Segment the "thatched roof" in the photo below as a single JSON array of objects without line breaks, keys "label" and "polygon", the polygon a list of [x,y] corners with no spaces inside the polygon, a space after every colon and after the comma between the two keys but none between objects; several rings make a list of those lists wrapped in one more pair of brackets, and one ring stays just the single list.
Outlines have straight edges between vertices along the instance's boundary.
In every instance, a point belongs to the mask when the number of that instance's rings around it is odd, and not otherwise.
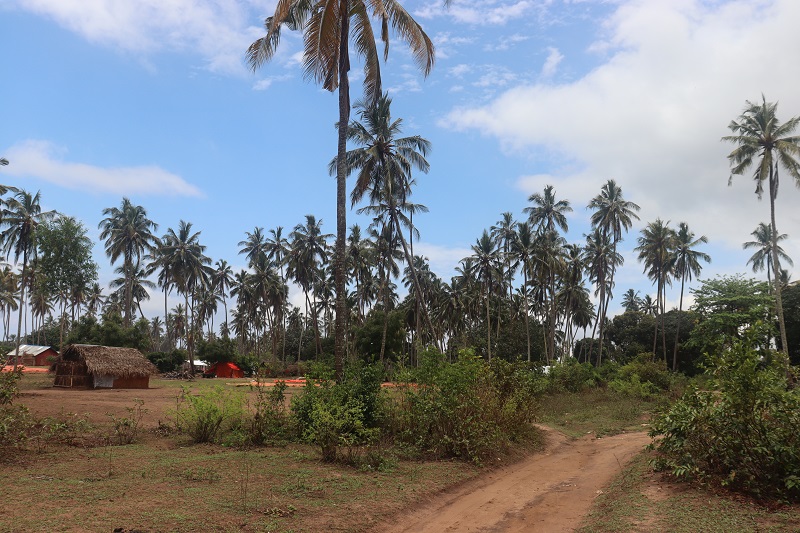
[{"label": "thatched roof", "polygon": [[158,372],[155,366],[145,358],[143,354],[136,349],[82,344],[72,344],[65,348],[60,359],[66,361],[85,362],[89,373],[97,375],[109,375],[122,378],[137,378],[149,376]]}]

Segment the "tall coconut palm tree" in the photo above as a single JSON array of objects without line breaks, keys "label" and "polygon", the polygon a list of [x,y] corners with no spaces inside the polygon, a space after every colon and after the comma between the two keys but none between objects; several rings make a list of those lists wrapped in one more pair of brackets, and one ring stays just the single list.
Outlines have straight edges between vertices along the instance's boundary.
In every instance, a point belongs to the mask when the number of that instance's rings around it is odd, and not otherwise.
[{"label": "tall coconut palm tree", "polygon": [[166,329],[166,335],[167,339],[173,338],[170,331],[171,321],[167,320],[168,314],[168,297],[170,293],[175,286],[175,279],[173,278],[170,261],[166,254],[166,251],[164,239],[157,238],[150,252],[145,258],[148,262],[147,271],[147,276],[157,272],[157,285],[162,288],[164,295],[164,321]]},{"label": "tall coconut palm tree", "polygon": [[[106,253],[113,264],[121,257],[123,261],[124,276],[130,280],[138,268],[141,257],[146,253],[152,251],[157,243],[157,238],[152,233],[159,226],[148,218],[146,210],[141,206],[134,206],[128,198],[123,198],[121,206],[103,209],[104,218],[99,225],[102,230],[100,236],[105,242]],[[131,322],[132,296],[131,280],[124,285],[124,325],[129,328]]]},{"label": "tall coconut palm tree", "polygon": [[[590,359],[596,331],[600,328],[600,338],[603,337],[604,322],[600,321],[600,308],[606,300],[606,291],[610,289],[607,281],[613,269],[621,263],[622,258],[616,250],[611,237],[608,233],[602,231],[599,227],[594,227],[593,232],[586,236],[583,258],[589,281],[595,285],[595,296],[599,297],[598,311],[596,315],[597,319],[594,326],[590,343],[590,350],[589,357]],[[602,364],[603,344],[599,345],[597,365]]]},{"label": "tall coconut palm tree", "polygon": [[542,194],[536,193],[532,194],[528,200],[534,205],[526,207],[523,211],[529,214],[529,220],[532,225],[541,232],[550,231],[557,231],[558,227],[564,232],[568,232],[568,225],[566,217],[566,213],[573,211],[568,200],[556,200],[555,191],[553,185],[547,185],[544,189]]},{"label": "tall coconut palm tree", "polygon": [[126,272],[124,266],[115,268],[115,273],[121,275],[110,282],[110,288],[117,288],[117,296],[124,306],[125,298],[124,293],[126,290],[130,291],[131,298],[130,303],[131,307],[130,314],[132,315],[138,309],[141,318],[145,318],[141,306],[141,301],[150,299],[148,289],[153,289],[157,286],[153,282],[147,279],[147,271],[141,267],[137,268],[132,272]]},{"label": "tall coconut palm tree", "polygon": [[585,271],[585,265],[583,261],[583,248],[576,244],[567,244],[564,248],[564,266],[560,290],[558,296],[564,319],[564,328],[566,344],[564,353],[571,353],[571,349],[574,339],[574,314],[583,304],[583,297],[588,298],[588,289],[585,285],[583,275]]},{"label": "tall coconut palm tree", "polygon": [[542,229],[547,226],[541,226],[535,238],[532,274],[538,281],[540,308],[542,317],[543,331],[545,337],[546,359],[548,364],[557,357],[555,351],[555,340],[559,310],[557,301],[558,287],[565,268],[565,239],[555,230]]},{"label": "tall coconut palm tree", "polygon": [[[622,190],[612,178],[601,187],[601,192],[590,201],[587,207],[594,210],[591,217],[592,226],[600,228],[602,232],[610,237],[613,251],[616,252],[618,245],[623,239],[623,233],[628,231],[632,225],[633,220],[639,220],[639,216],[635,213],[641,209],[638,205],[623,198]],[[598,319],[602,325],[605,321],[612,294],[615,273],[617,265],[613,264],[607,280],[606,296],[605,301],[600,302]],[[600,344],[603,345],[603,327],[600,331]],[[625,260],[620,256],[620,267]]]},{"label": "tall coconut palm tree", "polygon": [[296,225],[291,235],[291,249],[287,261],[287,273],[304,291],[306,306],[306,322],[308,318],[308,311],[310,307],[313,321],[317,355],[321,354],[321,347],[315,302],[311,302],[309,296],[316,279],[319,275],[320,265],[326,261],[328,256],[328,248],[327,241],[332,235],[322,233],[322,220],[317,220],[315,216],[308,214],[306,218],[306,223]]},{"label": "tall coconut palm tree", "polygon": [[645,315],[656,316],[658,312],[657,301],[653,300],[651,295],[648,294],[641,298],[641,310]]},{"label": "tall coconut palm tree", "polygon": [[[413,259],[402,231],[402,226],[409,228],[413,234],[418,232],[414,228],[410,218],[404,219],[402,212],[428,211],[424,206],[406,201],[411,194],[412,172],[415,168],[427,174],[429,166],[426,157],[431,148],[430,142],[420,136],[401,137],[402,129],[402,119],[392,120],[391,111],[392,99],[384,92],[375,101],[358,101],[354,107],[361,121],[351,121],[348,130],[348,139],[359,146],[345,154],[347,175],[357,171],[357,179],[351,195],[351,202],[354,207],[367,194],[372,206],[383,205],[388,218],[389,227],[397,233],[407,264],[411,266],[412,279],[417,302],[424,301],[418,277],[413,267]],[[338,169],[338,156],[329,163],[329,171],[332,175]],[[427,310],[423,307],[426,325],[433,336],[433,328]]]},{"label": "tall coconut palm tree", "polygon": [[510,244],[510,248],[509,252],[513,260],[519,264],[523,275],[523,283],[520,289],[523,300],[527,347],[527,361],[531,362],[531,345],[529,321],[529,304],[528,289],[529,277],[532,267],[532,259],[535,252],[535,237],[530,225],[527,221],[516,224],[513,238]]},{"label": "tall coconut palm tree", "polygon": [[491,344],[491,333],[490,304],[491,296],[494,291],[494,286],[500,279],[500,274],[501,270],[499,252],[494,241],[491,237],[488,231],[484,230],[482,236],[476,240],[476,244],[472,246],[473,253],[472,258],[474,262],[470,273],[478,280],[480,281],[484,289],[484,293],[486,316],[487,344],[487,356],[490,361],[492,357]]},{"label": "tall coconut palm tree", "polygon": [[[768,282],[773,288],[771,273],[774,272],[773,263],[772,250],[773,242],[777,243],[787,239],[789,235],[785,234],[777,236],[774,240],[772,235],[771,226],[762,222],[756,228],[751,234],[755,240],[743,243],[743,249],[756,249],[755,253],[749,258],[747,264],[752,266],[753,272],[758,272],[766,269]],[[793,267],[793,262],[780,245],[778,245],[777,253],[781,261]]]},{"label": "tall coconut palm tree", "polygon": [[86,303],[87,311],[91,317],[95,317],[104,304],[105,298],[102,293],[104,289],[96,282],[89,288]]},{"label": "tall coconut palm tree", "polygon": [[19,276],[15,273],[8,264],[3,264],[0,273],[0,308],[3,314],[3,328],[4,332],[3,339],[7,341],[9,336],[11,312],[18,310],[17,295],[19,288]]},{"label": "tall coconut palm tree", "polygon": [[16,342],[15,355],[17,362],[19,362],[19,348],[21,340],[21,332],[23,305],[25,292],[24,281],[28,275],[28,263],[36,254],[36,244],[35,233],[39,224],[55,217],[56,211],[49,211],[43,212],[40,205],[41,195],[39,190],[35,195],[25,190],[18,190],[13,196],[4,202],[5,206],[2,210],[2,225],[5,229],[0,234],[0,242],[7,257],[13,254],[15,262],[19,263],[20,258],[22,258],[21,285],[20,283],[18,327]]},{"label": "tall coconut palm tree", "polygon": [[[675,258],[674,273],[676,277],[681,279],[681,288],[679,304],[679,319],[682,312],[682,306],[685,282],[699,275],[702,269],[700,261],[711,263],[711,258],[708,254],[695,250],[698,245],[707,243],[708,239],[704,235],[697,238],[685,222],[681,222],[675,235]],[[680,318],[677,322],[673,356],[673,371],[677,371],[677,357],[680,329]]]},{"label": "tall coconut palm tree", "polygon": [[[200,244],[199,240],[200,232],[193,232],[191,223],[181,220],[177,232],[170,227],[163,239],[165,262],[168,263],[178,292],[184,295],[184,304],[182,309],[185,315],[183,321],[186,334],[186,345],[190,361],[190,371],[194,374],[194,348],[195,318],[194,293],[199,286],[208,285],[211,270],[208,266],[211,262],[210,258],[205,255],[205,246]],[[188,300],[192,295],[192,305]]]},{"label": "tall coconut palm tree", "polygon": [[267,255],[268,259],[278,266],[282,281],[286,281],[284,274],[284,266],[290,247],[290,243],[288,239],[283,236],[283,226],[278,226],[274,229],[269,230],[269,237],[265,239],[264,250]]},{"label": "tall coconut palm tree", "polygon": [[[671,284],[676,259],[675,250],[675,232],[669,226],[669,221],[665,222],[658,218],[653,222],[649,223],[642,231],[637,241],[639,245],[633,249],[638,253],[638,260],[644,264],[644,272],[657,286],[656,304],[661,322],[663,357],[666,366],[667,360],[664,324],[665,307],[665,291],[666,285]],[[655,327],[653,350],[654,359],[656,355],[657,334],[659,327],[657,319]]]},{"label": "tall coconut palm tree", "polygon": [[[794,117],[783,123],[777,118],[777,103],[768,103],[762,94],[762,103],[746,102],[745,108],[741,115],[728,126],[733,135],[723,137],[722,140],[733,143],[737,147],[727,156],[731,166],[730,186],[734,175],[741,175],[752,166],[756,167],[753,176],[756,183],[756,193],[760,201],[763,195],[763,185],[766,180],[768,185],[770,206],[770,226],[772,230],[772,261],[773,271],[777,273],[781,271],[777,240],[779,233],[776,223],[775,210],[775,201],[778,193],[780,168],[785,169],[794,180],[796,185],[800,185],[800,136],[793,134],[800,124],[800,117]],[[774,283],[776,304],[781,340],[781,350],[785,357],[785,365],[789,365],[787,340],[782,301],[782,294],[779,278],[776,274]]]},{"label": "tall coconut palm tree", "polygon": [[642,299],[638,296],[638,292],[631,288],[630,287],[623,295],[621,302],[623,309],[625,309],[625,312],[636,312],[642,310]]},{"label": "tall coconut palm tree", "polygon": [[247,52],[247,63],[255,70],[273,57],[280,41],[280,33],[283,26],[303,32],[304,44],[303,60],[305,72],[328,91],[339,90],[339,109],[337,155],[337,226],[334,264],[335,268],[336,307],[335,363],[337,380],[342,379],[342,363],[346,348],[346,274],[345,270],[346,234],[346,180],[347,170],[345,158],[350,109],[349,81],[350,59],[350,39],[352,38],[356,54],[362,58],[364,65],[364,91],[368,101],[375,101],[381,93],[381,81],[379,59],[371,17],[381,22],[380,38],[384,45],[384,60],[388,56],[389,26],[410,46],[413,57],[425,76],[429,73],[434,61],[434,45],[420,26],[397,0],[385,0],[379,3],[366,2],[362,0],[320,0],[313,5],[306,0],[283,0],[277,4],[274,14],[265,21],[266,35],[251,44]]},{"label": "tall coconut palm tree", "polygon": [[509,299],[513,293],[512,280],[516,266],[512,262],[511,247],[513,242],[517,235],[515,230],[518,222],[514,220],[512,212],[503,212],[500,219],[495,225],[491,227],[491,236],[498,242],[502,249],[504,267],[504,280],[508,289]]},{"label": "tall coconut palm tree", "polygon": [[248,265],[252,265],[258,262],[262,256],[266,256],[267,246],[263,228],[259,227],[255,227],[252,233],[250,232],[245,232],[246,239],[239,242],[237,246],[241,247],[239,253],[240,255],[244,254],[248,261]]},{"label": "tall coconut palm tree", "polygon": [[348,238],[347,258],[348,264],[348,271],[355,284],[355,295],[358,320],[362,323],[365,317],[365,308],[367,300],[368,291],[366,291],[368,280],[371,276],[371,267],[374,262],[374,248],[368,239],[363,239],[360,226],[357,223],[350,227],[350,234]]},{"label": "tall coconut palm tree", "polygon": [[[211,282],[212,288],[217,294],[223,303],[224,309],[224,322],[228,323],[228,312],[227,305],[228,291],[230,290],[233,279],[233,271],[229,264],[224,259],[216,261],[216,267],[211,276]],[[227,339],[227,334],[222,336]]]}]

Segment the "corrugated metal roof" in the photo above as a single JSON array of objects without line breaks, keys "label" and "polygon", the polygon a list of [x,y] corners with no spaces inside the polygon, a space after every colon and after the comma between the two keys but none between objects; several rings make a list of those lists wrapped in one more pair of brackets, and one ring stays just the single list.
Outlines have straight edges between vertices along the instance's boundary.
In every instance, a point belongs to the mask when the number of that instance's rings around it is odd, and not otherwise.
[{"label": "corrugated metal roof", "polygon": [[[31,355],[35,356],[52,348],[50,346],[20,345],[19,350],[19,355]],[[16,347],[6,354],[8,356],[16,356]]]}]

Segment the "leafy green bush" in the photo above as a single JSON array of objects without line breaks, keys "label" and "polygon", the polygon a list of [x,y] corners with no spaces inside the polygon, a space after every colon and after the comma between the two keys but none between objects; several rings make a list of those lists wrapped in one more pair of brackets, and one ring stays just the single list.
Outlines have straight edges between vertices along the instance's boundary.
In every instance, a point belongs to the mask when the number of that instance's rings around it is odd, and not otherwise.
[{"label": "leafy green bush", "polygon": [[0,405],[8,405],[12,403],[13,399],[19,395],[19,382],[22,376],[22,367],[16,366],[12,371],[0,371]]},{"label": "leafy green bush", "polygon": [[626,379],[622,379],[618,378],[610,381],[608,385],[610,389],[620,394],[631,397],[644,400],[651,399],[660,392],[659,388],[649,381],[642,381],[638,374],[632,374]]},{"label": "leafy green bush", "polygon": [[594,366],[590,363],[578,363],[574,358],[568,358],[565,362],[551,366],[548,373],[550,388],[553,392],[579,392],[597,386],[600,381],[600,376]]},{"label": "leafy green bush", "polygon": [[671,390],[673,379],[662,360],[654,363],[650,353],[642,353],[629,363],[618,368],[615,377],[608,382],[609,388],[624,395],[640,399],[652,399],[662,392]]},{"label": "leafy green bush", "polygon": [[244,400],[239,392],[218,386],[194,396],[188,387],[184,386],[178,399],[176,418],[178,430],[188,434],[195,443],[216,442],[226,433],[239,430],[242,425]]},{"label": "leafy green bush", "polygon": [[305,377],[307,378],[320,381],[326,381],[334,379],[335,372],[334,368],[329,364],[323,361],[311,361],[306,364]]},{"label": "leafy green bush", "polygon": [[174,349],[169,352],[152,352],[147,355],[148,360],[154,364],[161,373],[171,372],[180,369],[184,361],[187,361],[187,354],[186,350]]},{"label": "leafy green bush", "polygon": [[144,401],[138,398],[134,398],[134,406],[125,408],[129,416],[119,417],[113,414],[108,414],[112,421],[114,428],[114,438],[119,445],[124,445],[134,443],[139,433],[140,425],[141,421],[148,410],[144,408]]},{"label": "leafy green bush", "polygon": [[689,389],[668,411],[654,421],[651,436],[661,438],[653,444],[659,455],[654,464],[658,469],[667,470],[676,477],[716,483],[760,497],[774,497],[800,501],[800,420],[800,389],[789,389],[785,368],[776,358],[757,348],[759,333],[749,330],[741,340],[731,340],[731,348],[710,359],[708,367],[708,390]]},{"label": "leafy green bush", "polygon": [[286,391],[288,387],[284,381],[278,381],[271,387],[262,386],[260,377],[255,387],[255,399],[250,407],[252,413],[245,423],[245,427],[249,442],[255,445],[261,445],[283,440],[290,436],[289,419],[285,410]]},{"label": "leafy green bush", "polygon": [[[338,448],[343,446],[350,447],[371,443],[381,434],[377,424],[381,417],[381,391],[382,371],[378,365],[356,365],[348,368],[342,383],[335,383],[330,380],[317,381],[309,377],[303,393],[293,398],[291,408],[293,416],[297,423],[302,439],[310,443],[320,446],[324,461],[335,461],[338,456]],[[318,366],[314,370],[319,372],[328,371]]]},{"label": "leafy green bush", "polygon": [[402,384],[395,395],[388,428],[402,444],[409,445],[423,452],[441,456],[457,457],[479,463],[489,456],[505,448],[512,442],[526,440],[535,433],[532,424],[535,412],[535,395],[540,383],[533,372],[520,363],[514,364],[499,360],[487,363],[470,350],[461,352],[457,362],[451,364],[438,352],[429,350],[421,354],[422,365],[417,372],[411,374],[417,381]]}]

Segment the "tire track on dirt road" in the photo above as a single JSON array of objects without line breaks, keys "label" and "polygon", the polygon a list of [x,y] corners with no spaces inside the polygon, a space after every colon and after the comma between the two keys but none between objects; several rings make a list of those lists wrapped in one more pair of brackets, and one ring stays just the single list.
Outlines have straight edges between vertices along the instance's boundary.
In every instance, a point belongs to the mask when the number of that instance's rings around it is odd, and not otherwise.
[{"label": "tire track on dirt road", "polygon": [[394,521],[383,524],[374,531],[395,533],[488,532],[496,533],[535,532],[570,532],[577,528],[590,509],[595,497],[606,487],[628,462],[651,441],[644,432],[634,432],[599,438],[590,435],[573,440],[549,428],[542,428],[546,433],[547,444],[544,451],[515,464],[499,469],[433,497],[430,501],[396,516]]}]

